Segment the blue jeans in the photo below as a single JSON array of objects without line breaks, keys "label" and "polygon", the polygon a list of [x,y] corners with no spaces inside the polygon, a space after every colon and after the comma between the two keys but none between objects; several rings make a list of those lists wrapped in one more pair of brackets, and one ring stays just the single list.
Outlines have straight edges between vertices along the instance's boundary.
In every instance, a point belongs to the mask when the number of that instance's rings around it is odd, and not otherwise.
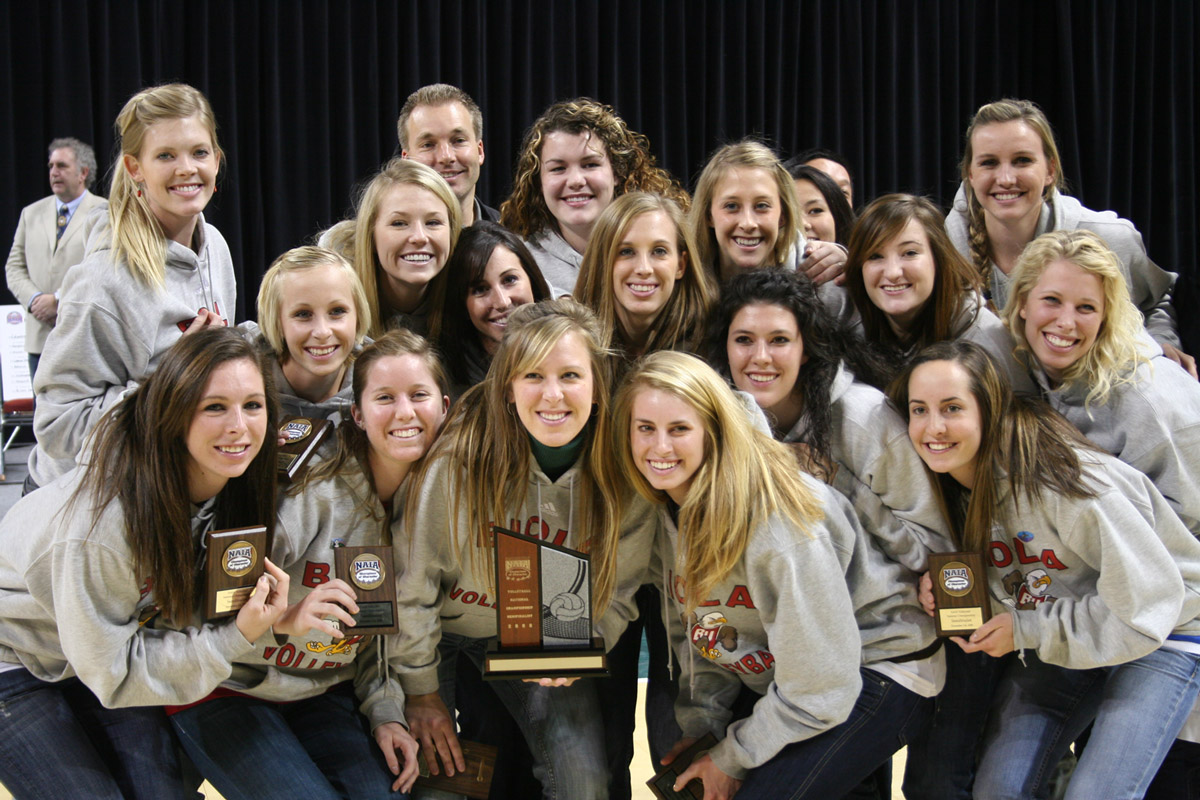
[{"label": "blue jeans", "polygon": [[932,721],[926,730],[909,742],[902,792],[907,800],[971,800],[977,759],[995,689],[1012,655],[997,659],[982,653],[965,654],[957,644],[947,643],[943,649],[946,656],[947,675],[943,690],[935,699]]},{"label": "blue jeans", "polygon": [[919,695],[868,668],[861,668],[862,690],[847,720],[818,736],[788,745],[767,763],[751,771],[737,795],[737,800],[771,800],[811,798],[838,798],[853,790],[860,782],[927,726],[933,711],[933,700]]},{"label": "blue jeans", "polygon": [[1092,732],[1067,789],[1067,800],[1142,798],[1200,692],[1200,656],[1168,648],[1161,648],[1137,660],[1104,670],[1071,670],[1044,664],[1028,654],[1026,668],[1014,662],[998,692],[975,788],[978,798],[1012,798],[1038,796],[1045,791],[1045,778],[1083,728],[1094,718]]},{"label": "blue jeans", "polygon": [[[498,697],[521,729],[534,758],[534,773],[540,783],[544,800],[607,800],[609,779],[600,706],[595,679],[582,679],[568,687],[545,687],[517,680],[499,680],[490,682]],[[454,708],[455,664],[458,657],[469,658],[481,671],[488,639],[474,639],[443,633],[440,646],[439,691],[448,708]]]},{"label": "blue jeans", "polygon": [[22,668],[0,673],[0,781],[15,797],[51,800],[66,798],[184,798],[197,796],[183,784],[177,750],[170,726],[160,707],[106,709],[85,685],[73,678],[53,683],[43,682]]},{"label": "blue jeans", "polygon": [[[498,799],[536,797],[540,792],[540,785],[533,777],[533,760],[520,729],[499,699],[489,681],[485,681],[478,668],[467,658],[458,659],[455,690],[457,718],[460,738],[493,745],[498,748],[492,779],[490,797]],[[424,800],[450,800],[444,793],[435,793],[424,790]],[[420,792],[414,791],[414,796],[422,796]],[[461,795],[451,795],[456,800]]]},{"label": "blue jeans", "polygon": [[353,693],[339,686],[322,695],[290,703],[277,703],[246,697],[217,698],[178,712],[171,717],[185,749],[200,771],[226,800],[260,800],[265,798],[319,800],[374,798],[403,798],[407,795],[390,791],[395,778],[389,770],[365,718],[357,710]]},{"label": "blue jeans", "polygon": [[683,735],[674,716],[674,704],[678,691],[678,677],[670,672],[668,655],[669,643],[662,617],[661,593],[653,585],[643,585],[635,594],[640,616],[629,624],[619,640],[608,652],[609,677],[597,681],[597,690],[604,699],[602,710],[611,776],[609,787],[611,800],[628,800],[631,796],[631,779],[629,767],[634,753],[634,735],[642,636],[644,631],[647,645],[648,665],[645,711],[646,732],[653,773],[662,768],[659,761]]}]

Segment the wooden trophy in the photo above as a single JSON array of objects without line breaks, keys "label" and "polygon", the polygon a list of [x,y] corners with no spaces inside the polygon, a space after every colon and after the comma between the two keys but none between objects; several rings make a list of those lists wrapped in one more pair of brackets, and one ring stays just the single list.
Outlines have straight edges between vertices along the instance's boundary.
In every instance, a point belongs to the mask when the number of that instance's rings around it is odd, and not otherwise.
[{"label": "wooden trophy", "polygon": [[[477,800],[488,800],[498,750],[496,746],[464,740],[459,740],[466,765],[466,769],[451,776],[446,775],[444,765],[440,765],[440,774],[435,776],[430,773],[426,748],[422,746],[418,754],[418,766],[419,776],[414,785],[460,795]],[[437,759],[436,751],[430,757]]]},{"label": "wooden trophy", "polygon": [[485,659],[484,678],[489,679],[598,676],[607,675],[605,647],[602,639],[592,637],[590,561],[586,554],[500,528],[493,527],[497,596],[496,601],[499,641],[490,643]]},{"label": "wooden trophy", "polygon": [[661,800],[703,800],[704,795],[703,783],[698,779],[693,779],[687,783],[682,791],[675,791],[674,786],[680,775],[697,759],[718,743],[713,733],[707,733],[675,757],[672,762],[657,773],[646,783],[655,796]]},{"label": "wooden trophy", "polygon": [[286,439],[287,443],[278,449],[278,471],[281,478],[292,480],[306,467],[307,463],[333,427],[329,420],[292,416],[288,415],[281,420],[278,429],[279,435]]},{"label": "wooden trophy", "polygon": [[258,580],[265,571],[266,526],[250,527],[209,532],[207,539],[205,618],[209,620],[235,615],[249,598]]},{"label": "wooden trophy", "polygon": [[955,552],[928,555],[928,569],[932,580],[935,603],[935,625],[937,635],[941,637],[956,636],[968,636],[991,617],[991,603],[988,589],[986,567],[983,555],[977,552]]},{"label": "wooden trophy", "polygon": [[396,579],[392,573],[393,557],[392,546],[343,546],[334,548],[336,576],[350,584],[355,591],[359,613],[352,616],[357,624],[350,632],[363,635],[394,634],[398,632],[396,590]]}]

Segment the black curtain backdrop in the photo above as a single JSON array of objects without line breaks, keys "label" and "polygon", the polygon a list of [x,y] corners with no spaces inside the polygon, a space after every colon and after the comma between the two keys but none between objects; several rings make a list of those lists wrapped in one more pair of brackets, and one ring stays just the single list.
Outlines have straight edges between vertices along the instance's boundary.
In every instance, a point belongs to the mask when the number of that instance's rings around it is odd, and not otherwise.
[{"label": "black curtain backdrop", "polygon": [[258,282],[272,258],[347,214],[355,187],[397,150],[395,120],[406,95],[423,84],[440,81],[464,87],[484,109],[486,158],[478,193],[493,206],[505,198],[522,132],[549,102],[585,94],[613,104],[632,127],[647,134],[661,163],[690,186],[712,148],[747,134],[761,134],[786,155],[817,145],[839,150],[853,163],[858,204],[888,190],[922,193],[946,206],[955,192],[964,127],[977,105],[1006,95],[1033,99],[1045,109],[1057,131],[1070,191],[1092,209],[1113,209],[1136,222],[1155,262],[1182,275],[1174,295],[1187,348],[1200,353],[1197,258],[1197,7],[1181,0],[1056,0],[892,0],[465,0],[392,2],[301,0],[0,0],[0,248],[6,253],[21,207],[48,193],[45,145],[56,136],[74,135],[96,146],[104,188],[114,151],[113,119],[127,97],[144,85],[181,79],[205,91],[214,106],[227,163],[208,217],[227,237],[240,273],[238,319],[252,316]]}]

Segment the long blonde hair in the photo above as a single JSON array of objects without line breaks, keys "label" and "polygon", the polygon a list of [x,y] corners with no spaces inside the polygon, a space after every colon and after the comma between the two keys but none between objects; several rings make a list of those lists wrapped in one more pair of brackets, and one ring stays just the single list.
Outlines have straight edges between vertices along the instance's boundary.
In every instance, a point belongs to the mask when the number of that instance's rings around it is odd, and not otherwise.
[{"label": "long blonde hair", "polygon": [[576,299],[594,311],[604,326],[607,340],[625,344],[626,337],[620,328],[614,295],[612,273],[622,238],[636,219],[645,214],[660,212],[666,215],[675,228],[675,245],[686,261],[684,272],[651,329],[645,351],[677,348],[693,351],[699,346],[706,321],[716,298],[716,290],[707,273],[699,268],[694,258],[695,248],[682,211],[676,202],[666,197],[643,192],[635,192],[618,197],[597,219],[584,256],[576,286]]},{"label": "long blonde hair", "polygon": [[141,151],[147,130],[158,122],[196,117],[210,136],[214,154],[221,165],[225,158],[217,140],[216,122],[210,104],[202,93],[189,85],[176,83],[141,90],[130,98],[117,116],[114,125],[119,151],[112,168],[113,174],[108,206],[114,263],[124,262],[135,278],[148,287],[164,286],[167,241],[162,228],[150,207],[148,197],[143,196],[124,163],[125,156],[137,157]]},{"label": "long blonde hair", "polygon": [[[446,181],[436,172],[423,164],[409,159],[395,158],[386,163],[379,173],[368,183],[360,198],[355,216],[353,237],[347,242],[347,230],[335,225],[331,230],[331,249],[339,249],[344,253],[348,245],[352,251],[352,261],[366,292],[372,323],[370,334],[374,339],[380,337],[386,329],[388,318],[382,311],[380,302],[378,273],[382,269],[375,246],[374,229],[384,195],[393,187],[404,184],[415,184],[433,193],[446,207],[450,230],[450,252],[446,253],[447,262],[456,244],[463,225],[461,206]],[[430,282],[424,295],[430,299],[431,314],[428,334],[430,339],[436,340],[440,326],[441,308],[446,277],[444,267]]]},{"label": "long blonde hair", "polygon": [[466,564],[478,580],[494,583],[491,523],[509,519],[526,501],[531,450],[528,433],[511,406],[508,395],[513,380],[542,363],[565,335],[573,332],[588,350],[593,378],[593,415],[579,459],[582,468],[574,485],[578,498],[575,526],[583,535],[577,545],[591,556],[594,595],[599,612],[610,602],[615,577],[621,482],[615,471],[608,409],[610,393],[605,364],[610,354],[595,316],[585,307],[568,298],[522,305],[510,314],[506,331],[485,380],[468,391],[458,402],[438,444],[409,490],[407,528],[411,531],[414,513],[428,469],[442,457],[451,463],[450,478],[444,492],[449,499],[447,511],[451,520],[463,519],[470,543]]},{"label": "long blonde hair", "polygon": [[1139,347],[1139,342],[1143,337],[1143,316],[1131,300],[1119,259],[1099,236],[1087,230],[1047,232],[1027,245],[1019,258],[1011,276],[1010,300],[1002,313],[1015,343],[1015,351],[1030,367],[1037,364],[1025,334],[1025,321],[1020,315],[1031,293],[1048,267],[1056,261],[1066,261],[1096,276],[1101,282],[1105,305],[1102,323],[1093,346],[1080,358],[1063,371],[1062,386],[1066,387],[1081,383],[1088,387],[1085,405],[1106,403],[1117,386],[1135,381],[1137,368],[1148,360]]},{"label": "long blonde hair", "polygon": [[712,224],[711,206],[714,200],[718,182],[733,168],[763,169],[773,178],[781,201],[781,212],[777,237],[772,255],[772,262],[762,266],[769,267],[786,263],[795,245],[802,218],[793,180],[776,155],[763,143],[753,139],[745,139],[722,147],[710,157],[698,180],[689,216],[692,237],[697,246],[695,259],[716,281],[720,280],[719,247]]},{"label": "long blonde hair", "polygon": [[629,443],[633,402],[638,392],[654,388],[683,400],[699,414],[704,430],[705,457],[695,474],[677,519],[683,563],[676,565],[686,584],[685,606],[689,612],[706,599],[711,588],[725,578],[741,560],[754,530],[774,514],[780,514],[802,532],[811,536],[812,526],[825,516],[818,499],[802,479],[793,451],[755,428],[725,381],[697,356],[671,351],[661,351],[642,358],[627,375],[614,400],[612,438],[617,443],[619,468],[641,496],[659,504],[667,502],[666,493],[653,488],[635,464]]},{"label": "long blonde hair", "polygon": [[969,179],[974,154],[972,136],[978,128],[991,124],[1018,121],[1024,122],[1037,134],[1042,143],[1043,153],[1055,179],[1043,189],[1043,202],[1052,202],[1056,191],[1065,191],[1065,181],[1062,174],[1061,160],[1052,128],[1043,111],[1034,102],[1018,99],[1006,98],[980,106],[966,129],[964,152],[959,166],[968,209],[968,238],[970,259],[981,277],[984,288],[989,287],[993,260],[990,241],[987,232],[983,208],[975,194]]}]

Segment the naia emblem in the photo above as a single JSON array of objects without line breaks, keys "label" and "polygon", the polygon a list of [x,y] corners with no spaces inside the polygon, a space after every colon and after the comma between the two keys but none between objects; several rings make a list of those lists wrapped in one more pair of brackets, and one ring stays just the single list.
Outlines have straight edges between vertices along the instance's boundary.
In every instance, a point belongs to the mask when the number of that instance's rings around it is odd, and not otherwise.
[{"label": "naia emblem", "polygon": [[311,421],[305,418],[296,418],[286,422],[280,429],[280,433],[289,443],[301,441],[309,436],[313,430],[313,425]]},{"label": "naia emblem", "polygon": [[231,577],[240,577],[249,573],[257,561],[256,549],[252,543],[244,540],[238,540],[231,544],[224,552],[222,562],[224,572]]},{"label": "naia emblem", "polygon": [[371,591],[382,585],[386,572],[382,559],[378,555],[371,553],[363,553],[352,560],[350,568],[351,579],[354,584],[365,591]]}]

